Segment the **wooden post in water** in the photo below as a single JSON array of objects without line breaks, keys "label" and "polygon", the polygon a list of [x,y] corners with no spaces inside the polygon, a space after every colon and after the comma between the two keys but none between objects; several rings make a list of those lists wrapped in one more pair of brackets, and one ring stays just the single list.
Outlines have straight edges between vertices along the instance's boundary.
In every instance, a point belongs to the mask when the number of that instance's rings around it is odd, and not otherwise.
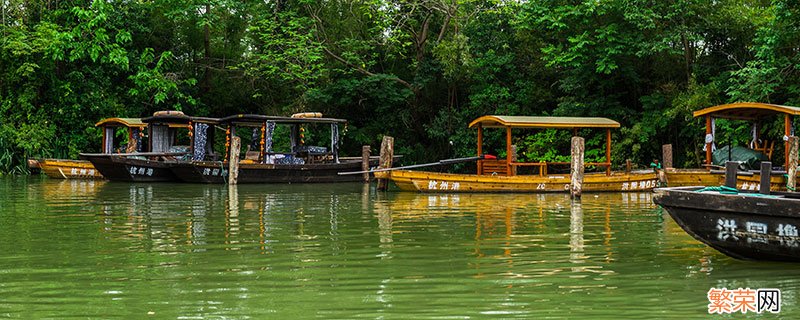
[{"label": "wooden post in water", "polygon": [[[711,164],[712,166],[712,146],[713,146],[712,125],[713,124],[712,119],[710,115],[706,115],[706,141],[705,145],[706,151],[706,157],[705,164],[707,165],[707,169],[710,170],[712,169]],[[711,141],[707,138],[711,135]]]},{"label": "wooden post in water", "polygon": [[[370,146],[369,145],[366,145],[362,146],[362,171],[369,171]],[[369,172],[365,172],[363,175],[364,182],[369,182],[370,178],[370,176]]]},{"label": "wooden post in water", "polygon": [[229,157],[228,184],[234,185],[238,183],[238,173],[239,163],[241,144],[241,139],[237,136],[233,136],[231,140],[231,147]]},{"label": "wooden post in water", "polygon": [[[393,157],[393,137],[389,136],[384,136],[381,144],[379,169],[386,169],[392,167]],[[377,189],[384,191],[388,189],[388,179],[379,179]]]},{"label": "wooden post in water", "polygon": [[658,183],[658,187],[667,187],[668,185],[668,179],[666,173],[666,171],[662,169],[658,170],[656,170],[657,174]]},{"label": "wooden post in water", "polygon": [[770,194],[771,177],[771,162],[765,161],[766,162],[761,162],[760,167],[760,180],[759,193],[767,195]]},{"label": "wooden post in water", "polygon": [[785,143],[785,168],[787,172],[789,171],[790,151],[791,148],[792,126],[791,116],[789,114],[785,114],[784,121],[784,135],[788,138]]},{"label": "wooden post in water", "polygon": [[572,137],[571,142],[571,156],[570,177],[571,175],[570,190],[571,198],[580,198],[582,193],[582,189],[584,170],[584,138],[580,137]]},{"label": "wooden post in water", "polygon": [[790,136],[788,140],[789,150],[788,155],[789,157],[787,161],[788,165],[787,172],[788,176],[787,183],[787,189],[790,191],[795,191],[797,174],[798,158],[798,137],[794,136]]},{"label": "wooden post in water", "polygon": [[[510,159],[510,163],[512,163],[512,164],[517,162],[517,148],[516,144],[512,144],[510,149],[511,153],[508,158]],[[511,173],[512,176],[517,175],[517,166],[511,165],[510,167],[512,172]]]},{"label": "wooden post in water", "polygon": [[666,145],[662,145],[662,165],[664,169],[671,168],[673,167],[673,161],[672,144],[664,144]]},{"label": "wooden post in water", "polygon": [[727,187],[736,188],[738,168],[739,165],[738,162],[731,161],[727,161],[725,166],[726,170],[725,177],[725,186]]},{"label": "wooden post in water", "polygon": [[[607,136],[606,145],[606,160],[607,164],[606,169],[606,175],[609,176],[611,175],[611,163],[612,165],[611,156],[611,130],[607,128],[606,133],[606,138]],[[583,150],[582,153],[583,155]]]}]

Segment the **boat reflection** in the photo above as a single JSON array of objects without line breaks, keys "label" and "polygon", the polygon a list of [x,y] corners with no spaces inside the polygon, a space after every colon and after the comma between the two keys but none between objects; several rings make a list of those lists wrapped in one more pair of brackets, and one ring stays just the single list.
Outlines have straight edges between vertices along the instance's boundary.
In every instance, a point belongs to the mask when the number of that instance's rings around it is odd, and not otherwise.
[{"label": "boat reflection", "polygon": [[55,180],[49,179],[42,182],[39,189],[42,193],[42,198],[47,205],[52,206],[68,206],[85,203],[86,199],[94,199],[98,193],[107,182],[103,180],[86,180],[64,179]]},{"label": "boat reflection", "polygon": [[[520,279],[553,276],[561,274],[570,278],[599,277],[615,274],[609,264],[620,249],[615,247],[611,213],[613,207],[615,212],[626,215],[641,211],[642,206],[649,207],[649,194],[626,194],[614,193],[585,195],[583,200],[571,201],[568,195],[554,194],[513,195],[499,194],[423,194],[402,192],[392,194],[375,202],[373,209],[378,217],[382,243],[391,241],[391,235],[409,232],[404,224],[426,224],[419,221],[431,221],[427,224],[436,224],[440,220],[456,220],[474,223],[474,240],[472,244],[476,277],[486,277],[484,270],[495,270],[500,264],[505,266],[501,276]],[[514,266],[518,260],[524,265]],[[537,255],[548,258],[536,259]]]}]

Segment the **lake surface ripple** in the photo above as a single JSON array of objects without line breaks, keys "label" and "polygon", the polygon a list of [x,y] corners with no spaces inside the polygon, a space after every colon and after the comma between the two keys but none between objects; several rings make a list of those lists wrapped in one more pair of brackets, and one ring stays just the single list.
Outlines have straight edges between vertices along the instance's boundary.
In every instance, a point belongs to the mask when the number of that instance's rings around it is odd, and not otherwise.
[{"label": "lake surface ripple", "polygon": [[800,268],[795,264],[738,261],[724,256],[687,236],[652,200],[649,193],[586,194],[580,202],[573,203],[567,195],[446,194],[436,195],[399,192],[382,193],[362,184],[281,185],[248,185],[134,184],[97,181],[64,181],[35,177],[0,177],[0,318],[161,318],[184,319],[217,318],[289,319],[302,318],[427,318],[448,319],[493,318],[695,318],[707,315],[707,293],[710,288],[781,288],[783,301],[781,317],[796,313]]}]

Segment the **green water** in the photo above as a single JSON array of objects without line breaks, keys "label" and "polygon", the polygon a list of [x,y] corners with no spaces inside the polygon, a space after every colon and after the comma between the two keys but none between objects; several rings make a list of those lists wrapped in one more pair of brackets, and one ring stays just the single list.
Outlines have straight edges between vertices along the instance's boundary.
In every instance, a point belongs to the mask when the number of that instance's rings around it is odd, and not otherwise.
[{"label": "green water", "polygon": [[311,318],[588,318],[695,318],[707,315],[707,291],[712,287],[778,288],[782,290],[782,317],[789,318],[798,311],[797,292],[800,281],[800,264],[744,262],[728,258],[691,239],[664,213],[652,204],[649,193],[585,195],[580,204],[573,206],[566,195],[431,195],[397,192],[381,193],[360,184],[314,185],[242,185],[232,190],[223,185],[139,184],[0,177],[0,318],[154,318],[162,319],[229,318],[280,319]]}]

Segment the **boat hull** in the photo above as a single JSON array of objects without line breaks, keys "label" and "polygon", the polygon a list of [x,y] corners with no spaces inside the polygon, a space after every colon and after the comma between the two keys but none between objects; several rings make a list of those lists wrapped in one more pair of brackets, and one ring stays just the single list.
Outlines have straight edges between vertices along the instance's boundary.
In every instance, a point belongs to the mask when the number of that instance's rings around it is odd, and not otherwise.
[{"label": "boat hull", "polygon": [[157,182],[178,181],[177,177],[171,172],[170,167],[175,162],[158,161],[136,158],[127,157],[113,154],[92,154],[90,155],[84,155],[105,178],[112,181],[141,182]]},{"label": "boat hull", "polygon": [[782,196],[767,197],[750,194],[721,194],[717,192],[695,192],[695,188],[666,188],[657,189],[653,201],[665,208],[680,227],[692,237],[722,253],[737,259],[780,261],[800,261],[800,238],[797,233],[800,226],[800,199],[787,198]]},{"label": "boat hull", "polygon": [[[252,163],[239,163],[238,183],[323,183],[346,182],[359,182],[363,181],[362,175],[338,175],[339,172],[359,171],[362,167],[361,161],[346,161],[339,163],[304,164],[300,165],[283,165]],[[192,161],[175,163],[171,168],[175,176],[182,181],[196,183],[226,183],[228,178],[228,163],[217,161]],[[377,165],[378,161],[374,160],[370,165]]]},{"label": "boat hull", "polygon": [[103,175],[95,168],[91,162],[83,160],[55,159],[42,159],[37,162],[41,170],[41,171],[51,178],[62,179],[104,179]]},{"label": "boat hull", "polygon": [[[724,185],[725,181],[725,176],[724,172],[713,172],[708,170],[698,169],[665,169],[667,180],[667,186],[672,187],[699,186],[717,186]],[[756,172],[755,173],[741,174],[737,175],[737,188],[741,190],[746,190],[755,191],[760,189],[760,174]],[[787,178],[782,174],[773,174],[770,178],[770,190],[775,191],[786,191]]]},{"label": "boat hull", "polygon": [[[526,193],[570,192],[570,174],[559,175],[537,176],[522,175],[512,176],[490,175],[457,174],[402,170],[375,173],[377,178],[385,178],[390,179],[402,190],[424,192],[493,192]],[[584,175],[583,186],[583,192],[636,192],[651,190],[659,185],[656,173],[649,171],[637,173],[613,173],[609,175],[602,173],[589,173]]]}]

